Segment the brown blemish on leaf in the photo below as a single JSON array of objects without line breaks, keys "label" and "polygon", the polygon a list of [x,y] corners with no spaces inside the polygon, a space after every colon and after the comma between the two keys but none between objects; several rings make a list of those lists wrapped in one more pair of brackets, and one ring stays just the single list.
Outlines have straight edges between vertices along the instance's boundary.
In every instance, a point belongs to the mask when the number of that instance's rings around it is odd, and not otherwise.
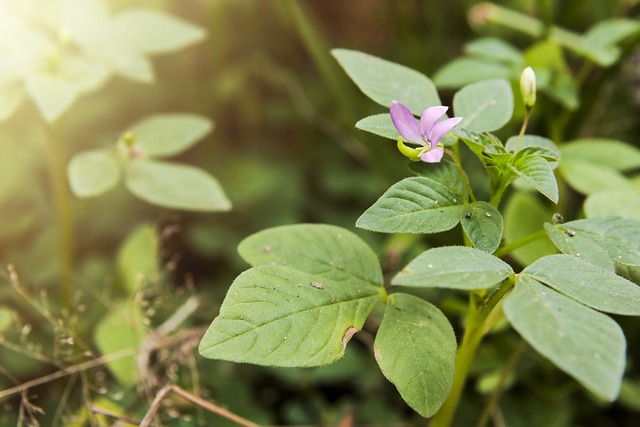
[{"label": "brown blemish on leaf", "polygon": [[568,229],[566,231],[565,229],[565,234],[566,234],[571,237],[575,236],[576,232],[574,230]]},{"label": "brown blemish on leaf", "polygon": [[270,246],[263,246],[262,250],[264,254],[265,253],[270,253],[272,249],[271,248]]},{"label": "brown blemish on leaf", "polygon": [[311,280],[310,285],[317,289],[324,289],[325,287],[322,283],[313,281],[312,282]]},{"label": "brown blemish on leaf", "polygon": [[382,358],[382,356],[380,352],[377,348],[374,348],[374,357],[377,362],[380,362]]},{"label": "brown blemish on leaf", "polygon": [[358,331],[360,330],[353,326],[351,326],[344,332],[341,343],[343,351],[346,349],[346,346],[351,339],[355,333],[360,332]]}]

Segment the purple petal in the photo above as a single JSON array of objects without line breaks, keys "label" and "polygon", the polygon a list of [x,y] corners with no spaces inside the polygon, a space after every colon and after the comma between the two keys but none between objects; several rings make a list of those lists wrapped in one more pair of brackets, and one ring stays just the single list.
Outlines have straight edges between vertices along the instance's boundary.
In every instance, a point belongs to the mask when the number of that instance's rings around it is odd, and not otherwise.
[{"label": "purple petal", "polygon": [[405,105],[398,101],[392,101],[390,108],[390,113],[393,124],[403,138],[411,142],[425,144],[421,142],[421,137],[419,131],[419,126],[416,119],[411,112]]},{"label": "purple petal", "polygon": [[440,162],[444,154],[444,150],[442,148],[438,147],[432,149],[425,153],[421,155],[420,154],[420,158],[423,162],[430,163],[436,163]]},{"label": "purple petal", "polygon": [[420,135],[424,136],[428,135],[429,131],[434,125],[438,119],[444,115],[449,108],[445,106],[435,106],[425,109],[423,112],[420,119]]},{"label": "purple petal", "polygon": [[447,133],[463,119],[460,117],[454,117],[452,118],[443,120],[435,124],[430,130],[427,137],[431,147],[436,147],[435,146],[446,133]]}]

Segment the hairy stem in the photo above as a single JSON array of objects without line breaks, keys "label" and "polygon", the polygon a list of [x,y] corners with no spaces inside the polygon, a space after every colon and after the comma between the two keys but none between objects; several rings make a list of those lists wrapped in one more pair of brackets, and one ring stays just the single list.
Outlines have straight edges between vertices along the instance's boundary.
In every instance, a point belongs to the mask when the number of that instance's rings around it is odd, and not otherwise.
[{"label": "hairy stem", "polygon": [[[463,339],[457,354],[455,366],[455,374],[451,390],[445,402],[438,412],[431,420],[430,427],[449,427],[452,421],[466,382],[469,370],[474,359],[476,351],[482,339],[485,330],[484,325],[489,315],[496,306],[513,286],[515,282],[514,278],[510,277],[476,310],[472,309],[468,316]],[[473,300],[477,296],[472,293],[470,298]]]},{"label": "hairy stem", "polygon": [[468,177],[465,172],[458,158],[454,152],[448,148],[444,148],[445,153],[451,157],[455,164],[462,178],[468,193],[472,201],[475,203],[476,199],[469,181]]},{"label": "hairy stem", "polygon": [[540,230],[503,246],[497,250],[494,254],[496,257],[500,257],[504,256],[517,249],[530,243],[545,237],[547,232],[544,230]]}]

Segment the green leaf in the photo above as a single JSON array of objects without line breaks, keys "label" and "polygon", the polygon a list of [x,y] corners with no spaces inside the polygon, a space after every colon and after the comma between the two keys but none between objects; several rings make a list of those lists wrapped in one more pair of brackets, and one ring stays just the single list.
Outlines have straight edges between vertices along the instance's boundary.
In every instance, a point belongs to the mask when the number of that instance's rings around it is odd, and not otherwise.
[{"label": "green leaf", "polygon": [[507,65],[484,59],[468,58],[458,58],[448,63],[440,69],[434,76],[434,82],[438,88],[459,88],[465,85],[482,81],[493,79],[510,79],[512,76],[511,68]]},{"label": "green leaf", "polygon": [[557,182],[552,168],[548,161],[538,156],[532,155],[525,155],[517,158],[513,165],[508,166],[514,172],[522,179],[530,185],[552,201],[557,204],[559,196]]},{"label": "green leaf", "polygon": [[629,19],[617,18],[599,22],[595,25],[585,34],[582,53],[603,66],[608,66],[613,64],[620,58],[621,50],[615,45],[624,39],[640,31],[640,25],[637,21]]},{"label": "green leaf", "polygon": [[544,227],[547,234],[550,239],[559,250],[563,253],[575,256],[600,267],[607,270],[614,271],[615,268],[606,251],[601,246],[589,239],[581,235],[576,235],[574,230],[554,225],[545,222]]},{"label": "green leaf", "polygon": [[[553,211],[542,204],[540,200],[533,193],[521,191],[511,195],[507,202],[504,213],[505,231],[504,231],[506,245],[515,242],[532,234],[540,231],[544,223],[552,219]],[[556,252],[556,247],[547,239],[543,238],[534,241],[511,252],[510,255],[522,265],[526,265],[530,264],[540,257]]]},{"label": "green leaf", "polygon": [[514,289],[506,298],[503,306],[506,317],[527,342],[561,369],[572,376],[593,393],[608,401],[612,401],[618,396],[625,363],[625,339],[621,328],[609,317],[586,307],[540,284],[525,275],[519,277]]},{"label": "green leaf", "polygon": [[397,390],[410,407],[424,417],[430,417],[440,408],[448,394],[453,380],[456,349],[456,338],[452,327],[448,320],[438,308],[415,296],[399,293],[389,296],[386,309],[374,343],[374,355],[385,377],[396,386]]},{"label": "green leaf", "polygon": [[97,348],[105,356],[128,349],[132,349],[131,355],[107,363],[107,367],[120,383],[126,386],[133,386],[138,382],[139,374],[134,351],[141,345],[147,334],[146,329],[143,323],[144,317],[139,307],[128,300],[119,303],[101,319],[96,327],[94,335]]},{"label": "green leaf", "polygon": [[628,219],[632,219],[640,221],[640,188],[625,188],[627,189],[611,190],[593,193],[587,197],[583,206],[585,215],[590,218],[594,217],[613,216],[617,216]]},{"label": "green leaf", "polygon": [[389,113],[384,113],[366,117],[360,120],[355,125],[356,128],[362,130],[387,138],[395,140],[399,139],[400,135],[393,124]]},{"label": "green leaf", "polygon": [[74,83],[57,77],[44,74],[33,74],[25,79],[25,86],[27,91],[36,104],[40,112],[47,122],[51,123],[57,120],[75,101],[80,93],[78,86]]},{"label": "green leaf", "polygon": [[152,54],[157,54],[174,52],[204,39],[206,32],[201,28],[181,19],[157,10],[129,8],[119,13],[113,19],[113,28],[120,43],[137,51]]},{"label": "green leaf", "polygon": [[159,261],[159,244],[155,229],[151,224],[143,224],[132,231],[119,249],[117,257],[118,265],[118,271],[122,278],[127,289],[131,293],[140,290],[141,286],[158,275],[160,270]]},{"label": "green leaf", "polygon": [[368,209],[357,219],[356,226],[367,230],[391,233],[435,233],[451,229],[459,222],[459,218],[464,209],[463,200],[444,185],[425,177],[411,177],[398,182],[391,187]]},{"label": "green leaf", "polygon": [[582,160],[599,165],[608,166],[622,172],[628,171],[640,168],[640,149],[621,141],[601,138],[592,138],[575,140],[564,144],[561,151],[564,160]]},{"label": "green leaf", "polygon": [[128,166],[126,176],[126,185],[133,194],[143,200],[156,205],[171,208],[198,211],[223,211],[231,209],[231,204],[215,178],[201,170],[190,166],[147,160],[132,160]]},{"label": "green leaf", "polygon": [[278,265],[289,266],[303,272],[328,278],[337,281],[350,281],[368,285],[382,286],[383,279],[378,258],[368,245],[354,234],[344,228],[321,224],[298,224],[267,229],[252,235],[242,241],[238,248],[240,256],[253,266],[266,265]]},{"label": "green leaf", "polygon": [[616,314],[631,315],[640,315],[640,287],[608,270],[569,255],[552,255],[542,258],[526,268],[522,273],[537,280],[582,303],[598,310]]},{"label": "green leaf", "polygon": [[640,266],[640,221],[625,219],[617,217],[599,217],[563,223],[555,227],[567,237],[568,242],[560,241],[553,241],[561,251],[572,254],[588,252],[592,243],[601,247],[612,261],[621,264],[632,266]]},{"label": "green leaf", "polygon": [[331,52],[349,76],[365,95],[385,107],[389,107],[393,100],[403,102],[415,115],[420,115],[425,108],[442,104],[432,81],[424,75],[410,68],[361,52],[343,49],[335,49]]},{"label": "green leaf", "polygon": [[630,182],[618,171],[611,167],[580,159],[563,158],[563,160],[559,170],[567,183],[578,192],[588,195],[602,191],[622,189],[626,189],[631,187]]},{"label": "green leaf", "polygon": [[475,40],[465,45],[465,53],[469,55],[478,56],[488,58],[495,60],[520,66],[524,63],[524,57],[520,51],[517,48],[501,39],[493,37],[484,37]]},{"label": "green leaf", "polygon": [[178,154],[189,148],[199,140],[212,131],[213,126],[211,121],[205,117],[193,114],[157,114],[141,120],[134,124],[129,130],[136,137],[136,146],[140,147],[144,152],[152,156],[164,157]]},{"label": "green leaf", "polygon": [[513,111],[513,95],[511,86],[507,80],[489,80],[468,85],[464,87],[454,95],[453,104],[455,115],[463,118],[459,126],[467,130],[473,131],[484,132],[496,130],[504,126],[511,118]]},{"label": "green leaf", "polygon": [[416,175],[426,177],[442,184],[454,193],[464,199],[468,198],[468,193],[464,182],[456,166],[451,160],[443,159],[440,163],[410,162],[409,167]]},{"label": "green leaf", "polygon": [[478,201],[466,206],[460,219],[462,227],[465,233],[474,246],[479,249],[492,254],[499,246],[502,238],[503,228],[503,218],[499,211],[489,203],[482,201]]},{"label": "green leaf", "polygon": [[91,197],[101,195],[114,187],[120,181],[120,166],[119,161],[114,152],[107,150],[94,150],[77,154],[71,160],[68,166],[68,177],[73,194],[79,197]]},{"label": "green leaf", "polygon": [[511,267],[503,261],[478,249],[453,246],[455,247],[443,247],[427,250],[412,261],[391,280],[393,285],[420,287],[437,287],[472,290],[490,288],[501,282],[514,273]]},{"label": "green leaf", "polygon": [[523,135],[518,145],[518,136],[513,136],[508,139],[505,145],[507,151],[515,153],[522,151],[528,148],[536,148],[536,154],[547,158],[547,160],[559,162],[561,157],[561,152],[557,145],[551,140],[544,137],[533,135]]},{"label": "green leaf", "polygon": [[381,286],[364,286],[356,282],[333,280],[326,276],[318,276],[280,265],[262,265],[241,273],[231,286],[221,307],[219,316],[213,321],[200,343],[199,350],[202,357],[269,366],[296,367],[308,367],[329,364],[342,357],[347,343],[353,334],[362,328],[363,323],[381,296]]}]

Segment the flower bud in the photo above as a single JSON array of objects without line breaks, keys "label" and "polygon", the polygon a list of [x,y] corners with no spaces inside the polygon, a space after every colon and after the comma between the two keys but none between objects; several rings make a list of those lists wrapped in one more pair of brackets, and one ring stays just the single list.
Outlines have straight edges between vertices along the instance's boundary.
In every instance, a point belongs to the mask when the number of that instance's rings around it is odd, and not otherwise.
[{"label": "flower bud", "polygon": [[528,109],[532,108],[535,104],[536,100],[536,79],[534,71],[531,67],[526,67],[523,71],[520,78],[520,88],[524,104]]},{"label": "flower bud", "polygon": [[121,139],[127,146],[128,147],[132,147],[135,143],[137,139],[135,135],[130,131],[127,131],[121,135]]}]

